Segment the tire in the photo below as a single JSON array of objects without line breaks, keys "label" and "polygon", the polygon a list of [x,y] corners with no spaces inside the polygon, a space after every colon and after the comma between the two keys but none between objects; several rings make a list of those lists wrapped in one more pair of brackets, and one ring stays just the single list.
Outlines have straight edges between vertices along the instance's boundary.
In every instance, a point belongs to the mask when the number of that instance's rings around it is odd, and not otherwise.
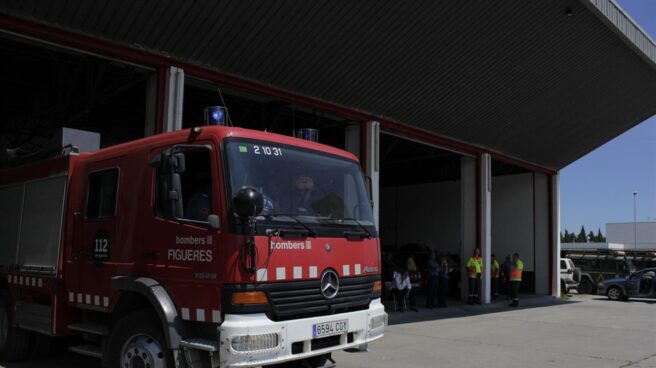
[{"label": "tire", "polygon": [[586,278],[587,279],[582,279],[578,287],[578,293],[581,294],[593,294],[594,289],[594,285]]},{"label": "tire", "polygon": [[329,358],[331,358],[331,354],[329,352],[328,354],[324,354],[322,355],[316,356],[306,359],[307,366],[314,368],[316,368],[324,366]]},{"label": "tire", "polygon": [[29,352],[30,348],[31,332],[22,329],[12,325],[13,313],[11,298],[8,291],[4,290],[0,292],[0,360],[7,362],[16,362],[25,359]]},{"label": "tire", "polygon": [[113,328],[109,340],[109,366],[127,368],[150,366],[150,368],[174,368],[174,360],[172,351],[168,349],[164,335],[161,328],[161,324],[155,313],[149,309],[143,309],[131,313],[122,318]]},{"label": "tire", "polygon": [[623,292],[621,288],[616,286],[611,286],[607,291],[607,297],[611,300],[615,301],[619,301],[624,300],[625,297]]}]

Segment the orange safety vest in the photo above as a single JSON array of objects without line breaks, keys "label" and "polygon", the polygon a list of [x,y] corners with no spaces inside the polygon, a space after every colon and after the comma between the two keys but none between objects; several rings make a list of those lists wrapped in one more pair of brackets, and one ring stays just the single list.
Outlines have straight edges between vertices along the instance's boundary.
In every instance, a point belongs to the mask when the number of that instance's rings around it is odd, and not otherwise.
[{"label": "orange safety vest", "polygon": [[492,263],[491,272],[491,277],[494,278],[498,278],[499,276],[499,264],[495,259]]},{"label": "orange safety vest", "polygon": [[468,272],[470,278],[476,278],[478,273],[479,274],[480,274],[482,270],[482,259],[479,255],[479,257],[470,257],[466,265]]},{"label": "orange safety vest", "polygon": [[509,280],[512,281],[521,281],[522,279],[523,263],[522,261],[518,259],[516,264],[513,264],[513,265],[510,270],[509,276]]}]

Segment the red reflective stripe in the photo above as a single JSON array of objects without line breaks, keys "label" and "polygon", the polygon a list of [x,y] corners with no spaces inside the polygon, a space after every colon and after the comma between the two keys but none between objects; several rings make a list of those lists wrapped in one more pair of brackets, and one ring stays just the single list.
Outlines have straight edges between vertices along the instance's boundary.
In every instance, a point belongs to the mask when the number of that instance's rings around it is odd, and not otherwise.
[{"label": "red reflective stripe", "polygon": [[518,269],[514,268],[510,270],[510,280],[521,280],[522,274],[522,269]]}]

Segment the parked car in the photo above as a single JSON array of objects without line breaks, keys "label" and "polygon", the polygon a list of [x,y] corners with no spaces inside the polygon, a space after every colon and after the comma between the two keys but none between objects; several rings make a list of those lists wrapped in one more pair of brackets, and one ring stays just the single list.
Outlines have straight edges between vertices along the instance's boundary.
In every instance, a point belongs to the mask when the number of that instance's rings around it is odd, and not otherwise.
[{"label": "parked car", "polygon": [[579,284],[580,276],[580,270],[577,270],[572,260],[568,258],[561,258],[560,265],[560,274],[561,292],[568,294],[571,289],[577,289]]},{"label": "parked car", "polygon": [[656,268],[648,268],[632,273],[627,277],[607,280],[603,281],[598,284],[598,294],[605,295],[611,300],[627,300],[631,297],[648,298],[656,298],[655,277],[656,279]]}]

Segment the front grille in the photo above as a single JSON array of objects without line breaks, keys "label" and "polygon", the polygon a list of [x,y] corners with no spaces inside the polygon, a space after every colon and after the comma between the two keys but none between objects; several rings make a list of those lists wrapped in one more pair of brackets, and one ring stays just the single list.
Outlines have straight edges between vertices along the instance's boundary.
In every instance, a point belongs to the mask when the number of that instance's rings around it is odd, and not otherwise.
[{"label": "front grille", "polygon": [[369,277],[340,278],[339,291],[333,299],[326,299],[320,290],[320,280],[263,284],[259,285],[258,289],[266,292],[272,307],[272,312],[274,319],[279,320],[322,315],[359,310],[367,307],[371,299],[373,290],[373,283],[379,279],[379,275]]},{"label": "front grille", "polygon": [[338,346],[340,343],[340,337],[341,336],[338,335],[334,336],[322,338],[311,340],[311,350],[313,351],[327,348],[335,346]]}]

